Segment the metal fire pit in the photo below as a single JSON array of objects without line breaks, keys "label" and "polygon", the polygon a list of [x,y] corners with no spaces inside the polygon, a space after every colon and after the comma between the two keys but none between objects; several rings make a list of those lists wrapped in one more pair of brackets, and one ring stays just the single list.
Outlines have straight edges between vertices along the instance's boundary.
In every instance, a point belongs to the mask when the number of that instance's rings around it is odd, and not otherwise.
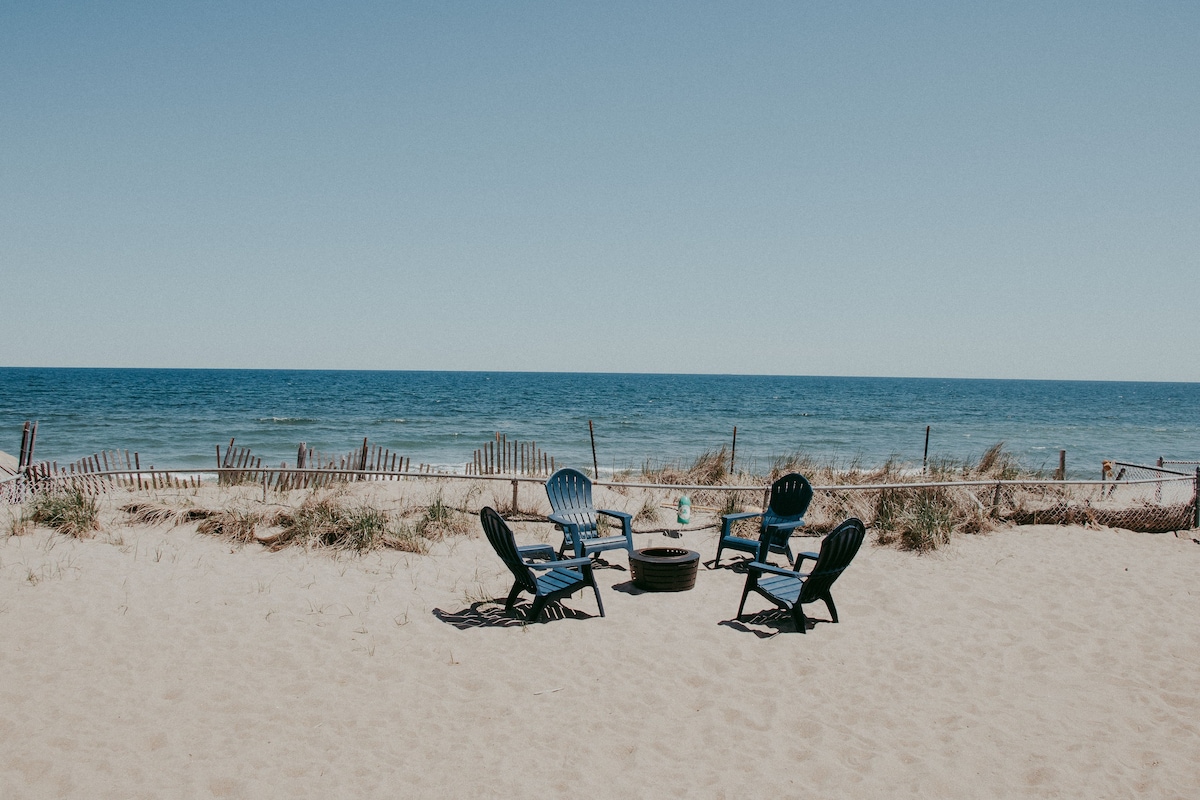
[{"label": "metal fire pit", "polygon": [[629,561],[635,586],[648,591],[686,591],[692,589],[695,584],[700,557],[699,552],[673,547],[653,547],[636,550],[630,554]]}]

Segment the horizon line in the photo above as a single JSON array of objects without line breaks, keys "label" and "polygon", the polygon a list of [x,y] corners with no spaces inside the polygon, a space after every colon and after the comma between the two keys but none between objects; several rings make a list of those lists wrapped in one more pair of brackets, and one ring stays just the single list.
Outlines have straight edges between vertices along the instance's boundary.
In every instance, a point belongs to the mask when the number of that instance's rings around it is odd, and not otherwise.
[{"label": "horizon line", "polygon": [[0,370],[128,371],[288,372],[363,373],[381,373],[555,375],[696,377],[771,378],[949,381],[999,381],[1065,383],[1087,383],[1174,384],[1191,385],[1200,383],[1196,380],[1085,378],[1025,378],[974,376],[967,377],[894,375],[760,373],[684,372],[637,372],[499,369],[495,370],[473,369],[424,369],[356,368],[276,367],[184,367],[36,366],[0,365]]}]

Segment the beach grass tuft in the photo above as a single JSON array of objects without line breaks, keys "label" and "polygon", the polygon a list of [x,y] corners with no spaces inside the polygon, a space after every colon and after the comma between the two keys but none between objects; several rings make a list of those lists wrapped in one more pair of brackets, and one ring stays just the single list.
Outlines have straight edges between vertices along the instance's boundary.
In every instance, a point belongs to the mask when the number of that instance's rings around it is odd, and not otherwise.
[{"label": "beach grass tuft", "polygon": [[685,466],[680,462],[668,462],[658,465],[653,465],[649,462],[643,465],[643,478],[649,482],[666,484],[689,485],[717,485],[726,481],[730,476],[728,469],[729,454],[725,446],[716,451],[704,451],[689,465]]},{"label": "beach grass tuft", "polygon": [[660,517],[658,501],[653,494],[646,494],[640,507],[633,517],[635,522],[653,524],[658,522]]},{"label": "beach grass tuft", "polygon": [[219,512],[196,507],[178,508],[157,502],[145,501],[135,501],[121,506],[120,510],[129,515],[128,524],[144,524],[151,525],[166,524],[177,525],[185,522],[206,520]]},{"label": "beach grass tuft", "polygon": [[272,545],[276,547],[293,544],[309,547],[329,547],[344,550],[351,550],[361,553],[381,545],[385,536],[389,531],[389,519],[383,511],[367,504],[347,505],[333,495],[314,495],[305,500],[297,510],[281,512],[275,521],[283,533]]},{"label": "beach grass tuft", "polygon": [[464,535],[470,531],[471,525],[469,517],[446,503],[440,488],[429,505],[417,521],[415,529],[416,534],[424,539],[436,540],[451,536]]},{"label": "beach grass tuft", "polygon": [[77,538],[90,538],[99,528],[99,508],[95,498],[78,490],[63,491],[35,495],[30,504],[28,519],[34,523],[45,525],[67,535]]},{"label": "beach grass tuft", "polygon": [[268,525],[271,521],[264,513],[233,508],[210,513],[199,524],[197,530],[201,533],[217,536],[239,544],[245,544],[255,541],[259,525]]},{"label": "beach grass tuft", "polygon": [[11,519],[8,530],[8,535],[13,536],[22,536],[28,534],[33,530],[34,524],[28,513],[22,509],[22,513],[14,514]]},{"label": "beach grass tuft", "polygon": [[[901,548],[921,552],[927,552],[949,543],[954,526],[954,506],[943,490],[923,488],[909,491],[907,496],[889,520],[890,526]],[[876,529],[884,530],[876,519]]]},{"label": "beach grass tuft", "polygon": [[381,537],[381,545],[400,551],[421,554],[429,552],[429,542],[418,534],[413,526],[403,523],[395,525]]},{"label": "beach grass tuft", "polygon": [[991,447],[983,453],[973,470],[975,478],[994,478],[1000,480],[1013,480],[1022,477],[1022,471],[1015,456],[1004,449],[1005,442],[1001,441]]}]

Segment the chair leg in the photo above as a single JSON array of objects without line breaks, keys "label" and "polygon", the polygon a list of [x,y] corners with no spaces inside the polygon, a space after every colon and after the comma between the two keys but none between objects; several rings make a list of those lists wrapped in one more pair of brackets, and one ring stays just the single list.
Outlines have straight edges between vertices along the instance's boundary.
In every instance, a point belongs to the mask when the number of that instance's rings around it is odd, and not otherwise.
[{"label": "chair leg", "polygon": [[719,542],[718,547],[712,568],[715,569],[719,567],[719,563],[723,547],[723,542]]},{"label": "chair leg", "polygon": [[837,624],[838,620],[838,616],[831,594],[826,593],[823,599],[830,613],[832,622]]},{"label": "chair leg", "polygon": [[527,621],[532,622],[536,622],[540,616],[543,609],[545,607],[546,601],[544,596],[536,596],[527,617]]},{"label": "chair leg", "polygon": [[519,583],[515,583],[507,598],[505,609],[506,613],[510,613],[521,590],[521,587]]},{"label": "chair leg", "polygon": [[792,609],[792,614],[795,625],[798,631],[803,634],[807,634],[807,619],[802,610],[801,604],[798,601]]},{"label": "chair leg", "polygon": [[593,578],[592,584],[600,616],[603,617],[605,616],[604,608],[598,587]]},{"label": "chair leg", "polygon": [[736,617],[736,619],[740,619],[743,613],[744,605],[749,593],[753,588],[752,584],[756,584],[756,580],[753,575],[748,575],[746,583],[744,588]]}]

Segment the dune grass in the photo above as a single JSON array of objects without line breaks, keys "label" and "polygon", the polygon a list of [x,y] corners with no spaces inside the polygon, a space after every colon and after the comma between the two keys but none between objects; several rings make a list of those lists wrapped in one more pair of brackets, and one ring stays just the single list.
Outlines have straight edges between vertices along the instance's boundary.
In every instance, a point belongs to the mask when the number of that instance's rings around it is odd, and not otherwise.
[{"label": "dune grass", "polygon": [[468,515],[448,505],[443,498],[443,493],[439,489],[430,504],[419,517],[415,526],[415,535],[428,540],[435,540],[451,536],[463,535],[471,530],[471,521]]},{"label": "dune grass", "polygon": [[22,516],[35,524],[45,525],[62,533],[77,538],[90,538],[99,528],[99,510],[96,498],[77,490],[39,494],[33,497]]},{"label": "dune grass", "polygon": [[[988,508],[975,491],[954,487],[936,487],[838,491],[836,487],[878,484],[912,484],[974,480],[1011,480],[1042,478],[1041,473],[1022,469],[1014,456],[998,441],[974,461],[932,458],[924,470],[891,458],[878,467],[864,468],[858,458],[843,462],[823,460],[801,450],[773,458],[765,472],[756,470],[752,462],[736,472],[729,472],[729,453],[724,449],[704,452],[691,462],[645,463],[640,475],[628,474],[621,476],[630,481],[714,487],[691,492],[694,506],[708,506],[723,514],[758,508],[763,498],[746,491],[720,491],[721,486],[768,484],[791,472],[803,474],[815,485],[831,488],[817,493],[808,512],[805,533],[824,534],[848,517],[857,516],[875,529],[877,542],[925,553],[948,543],[954,534],[983,532],[995,526],[995,509]],[[753,535],[747,523],[741,523],[749,535]]]},{"label": "dune grass", "polygon": [[[864,468],[859,460],[828,461],[799,450],[773,458],[766,470],[756,471],[754,462],[740,462],[737,473],[729,470],[729,453],[725,448],[703,452],[693,460],[642,464],[642,469],[619,473],[613,491],[624,499],[637,524],[652,526],[660,524],[664,516],[661,506],[675,503],[681,493],[691,496],[693,510],[713,516],[760,509],[764,499],[764,486],[787,473],[800,472],[819,488],[806,515],[806,526],[799,535],[823,535],[851,516],[860,518],[872,529],[878,543],[920,552],[938,549],[958,534],[983,532],[998,524],[1075,519],[1080,513],[1069,489],[1057,487],[921,486],[932,482],[1003,481],[1044,478],[1043,474],[1022,469],[1000,441],[975,460],[962,461],[934,458],[923,469],[893,458],[878,466]],[[297,546],[365,552],[382,546],[420,553],[439,540],[479,531],[474,519],[483,490],[477,486],[463,493],[447,487],[448,501],[439,487],[415,506],[389,500],[383,509],[370,500],[350,500],[345,489],[316,489],[288,503],[288,493],[278,495],[282,503],[271,508],[239,502],[216,510],[188,507],[160,507],[141,500],[123,507],[135,521],[151,524],[198,521],[200,531],[241,543],[258,542],[272,548]],[[636,489],[620,483],[663,483],[661,489]],[[747,536],[756,535],[757,521],[739,523]],[[525,521],[544,520],[540,512],[527,512]],[[1159,527],[1176,524],[1175,516],[1158,523]]]},{"label": "dune grass", "polygon": [[308,495],[295,507],[246,507],[236,502],[214,509],[195,507],[180,508],[158,502],[139,501],[125,504],[120,509],[129,515],[130,524],[179,524],[195,520],[199,533],[218,537],[235,544],[259,543],[273,550],[296,546],[308,549],[328,549],[361,553],[380,548],[387,548],[416,553],[427,553],[431,542],[450,536],[463,535],[471,530],[469,515],[448,505],[439,493],[429,506],[388,511],[365,501],[350,500],[340,491],[318,490]]}]

